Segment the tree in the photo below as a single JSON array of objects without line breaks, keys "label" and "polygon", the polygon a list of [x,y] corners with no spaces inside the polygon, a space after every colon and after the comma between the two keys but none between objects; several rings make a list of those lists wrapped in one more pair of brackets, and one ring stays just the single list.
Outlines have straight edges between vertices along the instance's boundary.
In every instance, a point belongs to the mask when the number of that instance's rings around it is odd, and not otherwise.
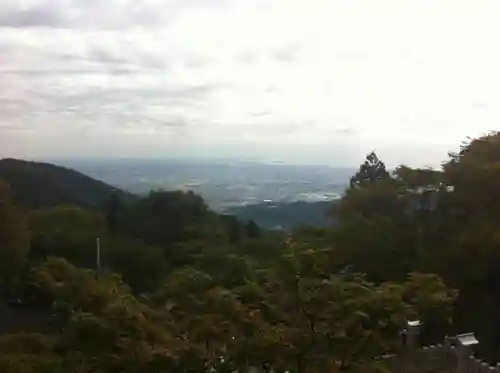
[{"label": "tree", "polygon": [[[368,281],[361,275],[349,271],[330,274],[325,263],[326,251],[319,251],[292,241],[283,248],[283,257],[275,271],[271,271],[266,280],[261,286],[264,292],[264,306],[260,307],[267,324],[262,342],[268,352],[267,358],[276,366],[295,372],[354,369],[374,357],[388,351],[394,351],[400,348],[399,332],[406,321],[418,315],[427,320],[432,310],[438,310],[449,318],[454,295],[436,276],[414,275],[401,283],[390,282],[377,285]],[[445,317],[444,323],[450,321]]]},{"label": "tree", "polygon": [[233,294],[228,290],[218,286],[208,274],[191,267],[186,267],[175,271],[166,279],[165,283],[153,297],[154,303],[166,310],[171,318],[171,324],[175,325],[176,333],[189,342],[197,352],[196,361],[190,362],[200,366],[204,360],[213,365],[222,356],[229,359],[228,353],[233,349],[236,342],[235,337],[239,335],[237,319],[241,318],[242,306]]},{"label": "tree", "polygon": [[259,237],[262,233],[260,227],[255,223],[256,222],[252,220],[245,224],[245,232],[246,236],[250,238],[254,238]]},{"label": "tree", "polygon": [[394,176],[399,182],[403,192],[407,192],[409,189],[426,188],[437,190],[440,188],[443,182],[443,172],[429,168],[419,169],[420,168],[415,169],[401,164],[394,172]]},{"label": "tree", "polygon": [[357,173],[351,178],[350,183],[350,188],[360,188],[364,186],[369,185],[388,179],[390,176],[386,169],[385,165],[378,157],[374,151],[368,154],[364,163],[360,167]]},{"label": "tree", "polygon": [[332,242],[335,252],[335,268],[339,269],[347,265],[352,265],[355,271],[366,273],[369,279],[378,283],[390,280],[403,280],[408,273],[418,268],[419,255],[417,245],[415,223],[408,211],[408,203],[402,192],[401,184],[397,178],[391,178],[384,166],[374,154],[370,154],[365,164],[360,166],[360,170],[352,179],[351,187],[347,189],[343,198],[333,206],[332,211],[337,224],[333,227]]},{"label": "tree", "polygon": [[124,212],[125,207],[123,202],[121,198],[118,194],[114,193],[110,197],[105,203],[104,207],[106,218],[108,228],[111,233],[116,233],[119,228],[120,221]]},{"label": "tree", "polygon": [[36,259],[44,259],[52,255],[60,256],[66,258],[75,264],[85,267],[95,267],[95,256],[96,238],[106,236],[106,225],[104,217],[98,213],[75,206],[57,206],[55,207],[32,211],[29,215],[29,224],[31,232],[32,254]]},{"label": "tree", "polygon": [[500,307],[496,284],[500,279],[500,236],[498,226],[500,222],[500,209],[498,203],[500,196],[499,184],[500,180],[500,132],[493,132],[475,139],[471,139],[461,145],[458,152],[449,154],[449,160],[443,166],[444,185],[453,187],[451,191],[440,196],[439,205],[434,214],[434,224],[433,245],[428,247],[428,255],[431,268],[460,291],[455,317],[456,322],[460,327],[475,330],[479,338],[485,342],[480,348],[485,357],[497,359],[499,355],[497,347],[500,342],[500,334],[497,327],[500,322],[499,314],[494,311]]},{"label": "tree", "polygon": [[123,224],[120,229],[122,233],[142,240],[147,243],[159,245],[165,248],[169,248],[174,244],[187,240],[193,236],[196,232],[196,228],[202,224],[205,218],[209,215],[209,211],[202,198],[190,191],[186,193],[178,191],[152,191],[149,195],[134,202],[127,209],[124,215]]},{"label": "tree", "polygon": [[[63,372],[63,360],[61,356],[56,353],[57,340],[53,337],[39,334],[23,333],[15,334],[0,336],[0,371],[4,372],[29,373],[54,373]],[[75,365],[73,371],[82,373]]]},{"label": "tree", "polygon": [[53,309],[63,326],[58,344],[58,351],[68,363],[75,359],[83,361],[89,372],[155,372],[159,370],[172,369],[178,364],[178,360],[189,347],[171,333],[166,319],[160,317],[151,309],[132,295],[128,286],[115,275],[105,275],[98,278],[94,271],[75,268],[64,259],[50,259],[32,271],[32,291],[34,295],[53,302]]},{"label": "tree", "polygon": [[[332,233],[337,255],[336,260],[338,268],[349,264],[359,271],[367,274],[368,278],[376,282],[403,279],[409,273],[416,270],[432,271],[428,247],[440,240],[437,219],[438,213],[434,213],[437,206],[443,206],[443,198],[447,193],[442,172],[429,169],[415,169],[405,166],[399,166],[391,176],[384,172],[384,177],[367,179],[372,181],[361,182],[365,179],[358,176],[367,172],[361,171],[352,178],[359,181],[346,190],[345,197],[333,207],[332,211],[337,221]],[[367,160],[360,170],[366,169]],[[379,169],[385,169],[382,165]],[[376,174],[375,170],[370,174]]]},{"label": "tree", "polygon": [[0,182],[0,284],[4,291],[10,291],[15,284],[16,279],[24,263],[29,250],[29,236],[26,228],[24,219],[19,210],[13,204],[11,192],[8,186],[4,183]]},{"label": "tree", "polygon": [[344,198],[333,206],[333,213],[337,220],[337,223],[341,223],[344,221],[356,216],[361,216],[368,219],[376,218],[382,216],[398,220],[404,217],[406,206],[404,201],[400,198],[397,185],[393,182],[385,181],[361,188],[351,188],[346,191]]},{"label": "tree", "polygon": [[157,289],[166,273],[169,264],[165,261],[163,249],[156,246],[147,245],[139,241],[121,236],[112,236],[101,241],[101,263],[102,267],[122,275],[123,280],[137,293],[149,292]]},{"label": "tree", "polygon": [[366,218],[370,218],[374,216],[387,215],[394,217],[401,212],[401,204],[398,197],[398,185],[387,171],[385,165],[377,156],[373,151],[366,158],[365,162],[361,165],[356,173],[350,180],[350,185],[341,201],[332,206],[332,211],[334,216],[341,221],[355,215],[360,215]]},{"label": "tree", "polygon": [[[332,243],[335,268],[351,265],[354,270],[365,272],[368,279],[378,282],[401,278],[407,273],[417,270],[438,274],[448,285],[458,289],[459,294],[454,311],[454,330],[474,330],[484,343],[479,347],[483,356],[495,359],[499,356],[496,347],[500,341],[498,330],[500,319],[494,310],[500,307],[496,285],[500,279],[500,236],[498,228],[500,221],[500,209],[497,202],[500,197],[498,186],[500,182],[500,132],[494,132],[484,136],[464,142],[457,153],[450,153],[450,157],[441,170],[415,169],[403,166],[398,167],[391,178],[375,182],[354,183],[335,210],[339,221],[334,230]],[[359,179],[377,180],[368,177]]]},{"label": "tree", "polygon": [[[413,238],[413,232],[409,227],[405,227],[401,221],[382,216],[377,218],[368,219],[361,217],[352,218],[339,224],[334,230],[333,239],[332,265],[335,270],[339,270],[348,266],[352,267],[354,271],[366,274],[367,278],[376,283],[400,280],[404,279],[409,273],[417,268],[419,258]],[[405,235],[405,231],[410,232]]]}]

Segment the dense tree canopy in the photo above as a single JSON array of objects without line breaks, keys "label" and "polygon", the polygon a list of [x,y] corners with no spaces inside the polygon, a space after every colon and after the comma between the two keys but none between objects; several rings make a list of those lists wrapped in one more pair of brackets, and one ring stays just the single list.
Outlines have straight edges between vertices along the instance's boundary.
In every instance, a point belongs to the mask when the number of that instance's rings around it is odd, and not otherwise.
[{"label": "dense tree canopy", "polygon": [[26,256],[29,250],[29,236],[25,224],[25,219],[17,208],[13,204],[11,191],[7,184],[0,181],[0,286],[4,292],[8,292],[11,287],[15,285],[15,279],[22,267]]},{"label": "dense tree canopy", "polygon": [[0,178],[9,184],[12,189],[14,200],[18,206],[27,209],[38,209],[69,204],[87,208],[100,208],[112,195],[116,195],[125,200],[133,200],[134,196],[109,185],[73,170],[51,164],[13,159],[0,159]]},{"label": "dense tree canopy", "polygon": [[44,259],[52,255],[68,258],[77,265],[89,267],[95,265],[95,246],[96,238],[104,236],[106,229],[106,224],[103,216],[95,212],[74,206],[57,206],[40,210],[36,210],[31,212],[28,217],[31,234],[32,250],[32,255]]},{"label": "dense tree canopy", "polygon": [[496,311],[500,306],[496,285],[500,277],[500,246],[498,225],[500,221],[500,210],[497,203],[499,192],[500,133],[495,132],[477,139],[473,139],[462,144],[457,153],[450,153],[450,158],[443,166],[442,170],[415,169],[405,166],[398,167],[389,179],[379,178],[377,182],[352,185],[335,211],[339,220],[334,230],[334,244],[337,255],[335,263],[339,268],[348,264],[355,270],[366,273],[368,278],[379,281],[401,278],[406,272],[414,270],[436,273],[451,286],[461,290],[454,311],[454,329],[458,331],[473,330],[480,336],[483,356],[493,359],[499,358],[500,331],[495,327],[500,321]]},{"label": "dense tree canopy", "polygon": [[[373,371],[373,357],[402,349],[400,331],[408,319],[419,318],[424,320],[423,343],[434,343],[447,334],[474,330],[482,341],[480,354],[493,360],[499,357],[500,300],[496,286],[500,278],[500,210],[498,206],[500,171],[500,133],[494,133],[467,142],[444,164],[442,170],[416,169],[403,165],[390,172],[376,154],[371,152],[352,179],[342,199],[331,210],[336,223],[325,229],[302,227],[290,234],[264,231],[261,227],[210,211],[201,197],[191,192],[155,191],[146,196],[129,200],[111,196],[99,211],[72,206],[58,206],[23,212],[15,208],[7,187],[0,184],[0,240],[2,285],[8,285],[10,298],[20,299],[18,306],[51,313],[51,331],[37,334],[32,331],[0,336],[0,371],[5,372],[208,372],[228,372],[250,366],[265,366],[292,373]],[[96,272],[96,237],[101,238],[100,271]]]},{"label": "dense tree canopy", "polygon": [[384,163],[379,159],[375,152],[372,152],[368,154],[364,163],[360,167],[357,173],[351,178],[350,183],[350,188],[359,188],[371,185],[385,180],[389,178],[389,174]]}]

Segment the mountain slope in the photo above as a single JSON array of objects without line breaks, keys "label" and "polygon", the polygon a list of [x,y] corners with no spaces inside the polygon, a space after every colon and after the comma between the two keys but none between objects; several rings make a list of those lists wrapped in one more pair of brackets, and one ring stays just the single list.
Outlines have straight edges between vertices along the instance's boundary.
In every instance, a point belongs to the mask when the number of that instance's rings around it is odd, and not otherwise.
[{"label": "mountain slope", "polygon": [[71,204],[86,207],[100,207],[114,194],[125,200],[134,198],[134,196],[119,189],[70,169],[47,163],[35,162],[13,159],[0,159],[0,178],[9,184],[14,195],[14,199],[17,204],[26,208],[34,209],[64,204]]},{"label": "mountain slope", "polygon": [[267,202],[242,206],[238,206],[227,208],[225,212],[235,216],[242,221],[248,221],[253,220],[260,226],[267,229],[279,229],[290,230],[302,226],[327,227],[332,225],[333,221],[329,213],[335,201],[321,202],[309,202],[300,201],[296,202],[281,202],[269,203]]}]

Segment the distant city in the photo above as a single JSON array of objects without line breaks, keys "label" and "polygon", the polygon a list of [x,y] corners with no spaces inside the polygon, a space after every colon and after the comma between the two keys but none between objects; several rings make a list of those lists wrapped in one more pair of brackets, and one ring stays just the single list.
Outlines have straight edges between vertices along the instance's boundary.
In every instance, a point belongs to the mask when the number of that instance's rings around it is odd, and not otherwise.
[{"label": "distant city", "polygon": [[103,160],[95,161],[67,160],[54,162],[60,165],[73,168],[92,177],[136,194],[143,194],[152,189],[181,190],[191,190],[203,196],[212,209],[219,211],[234,207],[266,202],[270,203],[315,202],[331,201],[340,198],[349,180],[355,170],[348,168],[333,168],[326,166],[312,166],[277,164],[269,164],[253,162],[229,161],[157,160]]}]

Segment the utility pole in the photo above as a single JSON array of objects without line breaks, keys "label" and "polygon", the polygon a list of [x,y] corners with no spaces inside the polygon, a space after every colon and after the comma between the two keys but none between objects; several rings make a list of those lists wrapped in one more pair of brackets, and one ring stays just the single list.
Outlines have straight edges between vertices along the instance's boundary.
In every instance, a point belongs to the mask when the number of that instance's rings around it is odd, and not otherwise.
[{"label": "utility pole", "polygon": [[100,237],[96,238],[96,268],[97,278],[99,278],[100,273],[101,269],[100,254]]}]

